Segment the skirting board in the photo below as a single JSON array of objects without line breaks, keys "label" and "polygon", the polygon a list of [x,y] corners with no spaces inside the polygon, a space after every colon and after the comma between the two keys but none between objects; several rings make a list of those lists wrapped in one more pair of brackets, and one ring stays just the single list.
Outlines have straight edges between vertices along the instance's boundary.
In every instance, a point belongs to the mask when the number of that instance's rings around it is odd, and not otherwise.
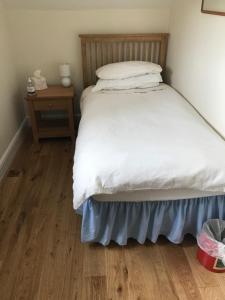
[{"label": "skirting board", "polygon": [[18,129],[16,133],[9,144],[3,155],[0,159],[0,182],[9,168],[18,150],[24,139],[25,135],[25,128],[27,125],[27,118],[25,118]]}]

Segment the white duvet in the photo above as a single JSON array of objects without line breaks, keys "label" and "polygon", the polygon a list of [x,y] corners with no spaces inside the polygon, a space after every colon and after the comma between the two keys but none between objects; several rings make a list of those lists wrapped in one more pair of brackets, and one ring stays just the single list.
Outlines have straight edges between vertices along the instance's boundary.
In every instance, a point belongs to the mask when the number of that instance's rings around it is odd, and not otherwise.
[{"label": "white duvet", "polygon": [[101,194],[110,194],[127,191],[166,189],[189,189],[220,193],[225,191],[225,142],[197,113],[185,99],[169,86],[162,84],[157,88],[146,90],[94,92],[89,88],[84,91],[82,99],[82,114],[76,146],[73,174],[74,174],[74,209],[78,208],[88,197]]}]

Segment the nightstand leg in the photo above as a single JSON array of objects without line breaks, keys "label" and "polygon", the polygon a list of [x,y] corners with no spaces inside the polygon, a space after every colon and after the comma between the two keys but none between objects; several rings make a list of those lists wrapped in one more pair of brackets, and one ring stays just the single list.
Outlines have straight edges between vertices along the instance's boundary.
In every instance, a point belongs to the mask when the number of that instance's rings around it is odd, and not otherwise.
[{"label": "nightstand leg", "polygon": [[71,136],[71,140],[74,145],[75,142],[75,140],[74,136]]},{"label": "nightstand leg", "polygon": [[30,118],[32,129],[34,143],[37,145],[39,145],[38,129],[37,124],[35,113],[35,111],[33,109],[32,103],[30,102],[29,101],[28,106],[29,106]]},{"label": "nightstand leg", "polygon": [[71,103],[69,106],[68,113],[69,120],[69,124],[71,140],[73,145],[75,144],[75,134],[74,119],[74,113],[73,104],[73,100],[72,98]]}]

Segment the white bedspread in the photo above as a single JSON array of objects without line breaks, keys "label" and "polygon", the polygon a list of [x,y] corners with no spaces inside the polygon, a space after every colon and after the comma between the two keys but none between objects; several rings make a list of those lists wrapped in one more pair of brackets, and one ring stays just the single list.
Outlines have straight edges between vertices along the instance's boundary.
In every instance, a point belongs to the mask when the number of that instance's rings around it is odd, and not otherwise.
[{"label": "white bedspread", "polygon": [[124,191],[152,189],[189,189],[221,193],[225,191],[225,142],[197,113],[185,99],[169,86],[162,84],[159,88],[137,91],[124,91],[92,92],[90,87],[84,91],[82,99],[82,117],[77,138],[73,173],[74,177],[74,209],[78,208],[88,197],[100,194],[111,194]]}]

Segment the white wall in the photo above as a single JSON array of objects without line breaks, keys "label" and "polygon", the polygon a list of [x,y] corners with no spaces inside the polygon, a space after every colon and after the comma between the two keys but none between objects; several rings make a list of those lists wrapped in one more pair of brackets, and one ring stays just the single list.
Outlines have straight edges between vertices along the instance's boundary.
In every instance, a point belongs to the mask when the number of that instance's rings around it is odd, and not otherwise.
[{"label": "white wall", "polygon": [[7,8],[26,9],[45,9],[43,10],[49,9],[68,10],[91,9],[128,9],[126,8],[132,9],[141,8],[145,9],[160,8],[169,8],[173,0],[107,0],[103,1],[95,0],[37,0],[2,0]]},{"label": "white wall", "polygon": [[200,12],[201,8],[201,0],[175,0],[173,5],[171,17],[170,32],[171,35],[169,44],[168,67],[171,73],[170,78],[172,85],[184,95],[217,130],[225,137],[225,17],[203,14]]},{"label": "white wall", "polygon": [[81,90],[82,80],[80,45],[78,34],[83,33],[125,33],[168,32],[170,12],[169,9],[160,9],[140,9],[130,10],[126,9],[116,10],[74,10],[70,11],[46,10],[9,10],[7,14],[11,33],[17,58],[17,66],[19,73],[21,86],[25,86],[26,79],[36,68],[41,68],[49,83],[58,83],[60,79],[58,69],[58,65],[64,62],[68,62],[72,64],[73,78],[75,84],[79,91]]},{"label": "white wall", "polygon": [[16,74],[15,65],[13,60],[13,56],[11,51],[12,47],[10,43],[9,34],[5,18],[5,12],[1,3],[0,4],[0,81],[0,145],[0,159],[10,142],[16,132],[22,121],[24,116],[23,109],[23,105],[21,100],[21,96],[17,79]]}]

